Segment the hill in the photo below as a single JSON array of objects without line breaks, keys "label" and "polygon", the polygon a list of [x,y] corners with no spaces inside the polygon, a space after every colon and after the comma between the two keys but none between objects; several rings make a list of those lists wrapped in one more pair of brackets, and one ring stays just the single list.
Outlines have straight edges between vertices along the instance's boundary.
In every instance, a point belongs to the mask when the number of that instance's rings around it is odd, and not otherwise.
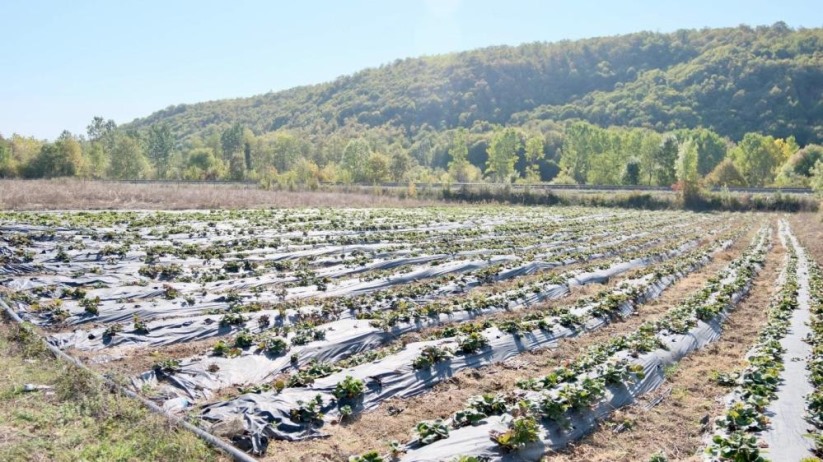
[{"label": "hill", "polygon": [[493,47],[452,54],[406,59],[339,78],[332,82],[244,98],[173,106],[128,124],[128,128],[140,129],[167,121],[179,138],[186,138],[239,123],[258,135],[283,129],[319,136],[361,127],[386,127],[410,139],[423,130],[442,130],[482,123],[522,125],[531,121],[581,119],[599,125],[644,127],[662,131],[702,126],[737,141],[748,131],[784,138],[794,136],[801,145],[823,141],[823,29],[791,29],[781,22],[771,26],[684,30],[666,34],[649,32],[581,40]]}]

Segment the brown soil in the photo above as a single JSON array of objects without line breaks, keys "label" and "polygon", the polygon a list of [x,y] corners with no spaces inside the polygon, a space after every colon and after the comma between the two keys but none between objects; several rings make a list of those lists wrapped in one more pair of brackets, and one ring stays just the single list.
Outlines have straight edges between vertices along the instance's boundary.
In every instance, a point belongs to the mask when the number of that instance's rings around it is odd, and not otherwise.
[{"label": "brown soil", "polygon": [[[374,411],[359,416],[349,425],[328,425],[322,430],[331,435],[327,439],[302,442],[272,441],[265,460],[292,461],[347,460],[348,456],[374,449],[383,450],[391,440],[406,441],[412,437],[411,431],[417,422],[437,418],[446,418],[461,408],[469,397],[482,393],[501,392],[514,389],[516,381],[523,378],[545,374],[564,360],[575,357],[591,345],[605,340],[612,336],[632,332],[643,322],[660,316],[696,289],[700,288],[708,277],[716,273],[742,252],[749,243],[757,228],[753,229],[702,269],[680,280],[655,301],[638,307],[635,315],[621,322],[616,322],[597,331],[575,339],[561,341],[557,348],[526,353],[504,363],[491,365],[480,369],[460,372],[448,380],[435,386],[430,392],[414,398],[388,400]],[[389,410],[403,409],[401,413],[390,417]]]}]

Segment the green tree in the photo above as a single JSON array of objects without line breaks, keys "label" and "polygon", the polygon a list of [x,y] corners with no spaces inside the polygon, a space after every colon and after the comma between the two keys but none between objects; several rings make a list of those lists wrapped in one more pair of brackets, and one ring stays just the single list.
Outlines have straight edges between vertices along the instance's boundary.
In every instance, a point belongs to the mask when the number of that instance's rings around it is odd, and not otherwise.
[{"label": "green tree", "polygon": [[47,178],[60,177],[69,177],[79,175],[83,169],[83,159],[81,146],[75,137],[65,130],[55,142],[43,145],[39,153],[27,167],[27,176],[32,177],[43,177]]},{"label": "green tree", "polygon": [[140,179],[145,178],[149,169],[149,165],[140,142],[134,137],[118,131],[113,138],[113,146],[111,154],[109,176],[113,178],[122,179]]},{"label": "green tree", "polygon": [[454,134],[452,142],[448,152],[451,158],[448,167],[449,177],[456,182],[465,182],[469,181],[468,176],[468,168],[470,164],[468,160],[468,148],[466,140],[466,130],[460,127]]},{"label": "green tree", "polygon": [[412,167],[412,158],[406,150],[401,147],[403,146],[395,145],[391,147],[390,164],[389,168],[391,173],[392,180],[397,182],[402,181],[406,173]]},{"label": "green tree", "polygon": [[635,158],[631,158],[628,162],[624,168],[622,176],[622,184],[627,185],[638,185],[640,182],[641,164],[639,160]]},{"label": "green tree", "polygon": [[148,132],[147,145],[147,153],[149,158],[154,164],[159,178],[166,178],[175,143],[175,137],[168,123],[164,123],[151,125]]},{"label": "green tree", "polygon": [[814,191],[823,196],[823,160],[818,160],[815,165],[811,170],[811,174],[810,185]]},{"label": "green tree", "polygon": [[485,173],[490,176],[496,182],[509,182],[515,172],[514,166],[517,160],[517,152],[520,148],[521,143],[516,131],[512,128],[506,128],[496,132],[493,136],[490,144],[488,148],[488,159]]},{"label": "green tree", "polygon": [[12,155],[10,143],[8,142],[0,135],[0,178],[9,178],[17,176],[17,166],[15,160]]},{"label": "green tree", "polygon": [[711,171],[706,177],[705,181],[707,185],[713,186],[742,187],[746,186],[746,181],[734,164],[733,160],[726,158]]},{"label": "green tree", "polygon": [[372,152],[369,156],[366,164],[365,181],[374,184],[382,183],[388,180],[391,174],[390,169],[390,161],[389,157],[381,153],[376,152]]},{"label": "green tree", "polygon": [[544,155],[544,142],[542,136],[532,136],[527,141],[525,147],[525,158],[527,165],[525,175],[527,182],[531,183],[540,182],[540,174],[539,161],[543,159]]},{"label": "green tree", "polygon": [[668,134],[663,140],[659,147],[655,162],[655,169],[657,184],[667,186],[672,184],[676,178],[675,163],[679,153],[679,146],[676,137]]},{"label": "green tree", "polygon": [[702,128],[692,130],[688,130],[685,138],[691,139],[695,144],[698,154],[698,173],[702,176],[709,174],[726,156],[728,147],[728,143],[718,134],[708,129]]},{"label": "green tree", "polygon": [[693,140],[689,139],[679,145],[676,166],[676,175],[684,203],[690,203],[699,197],[699,186],[700,176],[698,170],[698,153],[696,144]]},{"label": "green tree", "polygon": [[228,161],[237,153],[241,152],[243,145],[244,129],[239,123],[235,123],[229,128],[223,131],[220,137],[220,143],[222,150],[222,154]]},{"label": "green tree", "polygon": [[366,141],[360,137],[349,141],[344,150],[341,165],[342,169],[348,172],[353,182],[361,182],[366,181],[366,172],[368,160],[371,153],[371,149]]},{"label": "green tree", "polygon": [[587,181],[590,164],[590,157],[593,150],[591,144],[594,137],[594,133],[597,127],[585,122],[576,122],[567,127],[561,151],[560,167],[566,175],[570,176],[576,184],[582,184]]},{"label": "green tree", "polygon": [[750,186],[763,186],[772,183],[775,177],[776,170],[784,153],[772,137],[754,133],[747,133],[736,147],[731,151],[730,155],[736,166]]}]

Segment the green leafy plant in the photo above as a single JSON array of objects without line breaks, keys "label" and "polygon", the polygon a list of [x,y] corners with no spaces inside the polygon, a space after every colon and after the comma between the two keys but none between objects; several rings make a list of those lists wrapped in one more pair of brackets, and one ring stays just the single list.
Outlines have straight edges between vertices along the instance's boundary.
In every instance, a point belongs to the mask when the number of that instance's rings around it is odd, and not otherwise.
[{"label": "green leafy plant", "polygon": [[507,431],[500,433],[492,433],[490,438],[506,451],[516,451],[529,443],[539,441],[538,426],[537,422],[532,416],[524,416],[512,420]]},{"label": "green leafy plant", "polygon": [[442,439],[448,438],[449,434],[448,426],[446,426],[440,418],[434,421],[421,421],[414,427],[421,445],[427,445],[439,440]]},{"label": "green leafy plant", "polygon": [[351,400],[363,395],[365,388],[365,384],[362,380],[354,378],[350,376],[346,376],[342,381],[337,384],[333,392],[335,397],[340,400]]},{"label": "green leafy plant", "polygon": [[99,297],[95,297],[94,299],[86,298],[80,300],[80,304],[84,309],[86,313],[96,316],[99,315],[99,308],[101,301]]},{"label": "green leafy plant", "polygon": [[461,352],[468,354],[476,352],[488,346],[489,342],[487,338],[478,332],[472,332],[467,335],[458,337],[458,345]]},{"label": "green leafy plant", "polygon": [[706,451],[708,454],[725,461],[742,462],[766,462],[766,459],[761,456],[756,437],[747,435],[743,432],[735,432],[726,437],[719,435],[713,436],[712,441]]},{"label": "green leafy plant", "polygon": [[297,401],[298,407],[290,410],[290,417],[294,422],[303,423],[322,423],[324,415],[322,411],[323,402],[322,397],[319,393],[311,400],[307,402]]},{"label": "green leafy plant", "polygon": [[452,351],[447,348],[443,348],[433,345],[429,345],[422,349],[419,356],[413,361],[413,367],[416,369],[427,369],[439,362],[446,361],[452,357]]}]

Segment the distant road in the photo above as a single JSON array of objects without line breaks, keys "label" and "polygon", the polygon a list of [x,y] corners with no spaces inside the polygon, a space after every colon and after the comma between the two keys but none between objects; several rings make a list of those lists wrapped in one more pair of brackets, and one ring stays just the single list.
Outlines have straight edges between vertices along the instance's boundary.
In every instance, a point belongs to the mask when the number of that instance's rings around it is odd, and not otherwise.
[{"label": "distant road", "polygon": [[[526,188],[533,190],[570,190],[583,192],[588,191],[634,191],[673,192],[672,187],[636,185],[560,185],[538,184],[527,185],[521,184],[512,184],[508,186],[513,190],[522,190]],[[248,188],[256,188],[260,186],[254,181],[219,181],[169,180],[97,180],[103,182],[142,184],[173,185],[201,185],[228,186]],[[809,188],[776,188],[764,187],[760,188],[738,187],[728,187],[729,192],[761,194],[783,193],[788,194],[803,194],[810,195],[814,192]],[[470,188],[499,188],[505,186],[501,184],[487,183],[415,183],[415,187],[419,189],[458,189],[463,187]],[[348,185],[324,184],[320,186],[332,188],[336,187],[383,188],[408,188],[408,183],[382,183],[378,184],[354,184]],[[720,191],[723,189],[715,186],[712,191]]]}]

